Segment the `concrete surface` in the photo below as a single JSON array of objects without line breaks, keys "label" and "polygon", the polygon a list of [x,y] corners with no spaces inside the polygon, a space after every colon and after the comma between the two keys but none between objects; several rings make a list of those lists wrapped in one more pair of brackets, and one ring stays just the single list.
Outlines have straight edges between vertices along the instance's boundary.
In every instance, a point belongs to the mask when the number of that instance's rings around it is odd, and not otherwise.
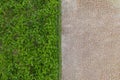
[{"label": "concrete surface", "polygon": [[119,10],[120,6],[120,0],[114,0],[116,1],[108,0],[62,0],[62,80],[120,80],[120,8]]}]

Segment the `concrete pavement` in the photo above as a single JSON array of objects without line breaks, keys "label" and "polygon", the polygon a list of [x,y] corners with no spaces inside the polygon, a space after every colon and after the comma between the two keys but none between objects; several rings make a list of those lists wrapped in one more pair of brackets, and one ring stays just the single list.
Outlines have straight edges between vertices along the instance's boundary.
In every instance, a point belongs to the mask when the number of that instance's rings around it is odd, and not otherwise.
[{"label": "concrete pavement", "polygon": [[120,4],[120,0],[114,0],[116,1],[108,0],[62,0],[62,80],[120,80],[120,8],[118,4]]}]

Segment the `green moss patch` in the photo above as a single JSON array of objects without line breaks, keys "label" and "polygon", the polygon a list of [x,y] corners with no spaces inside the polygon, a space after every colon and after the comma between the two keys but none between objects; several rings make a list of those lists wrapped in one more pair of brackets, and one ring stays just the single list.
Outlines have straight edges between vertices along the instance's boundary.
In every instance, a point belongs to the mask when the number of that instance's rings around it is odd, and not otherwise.
[{"label": "green moss patch", "polygon": [[59,80],[59,71],[60,67],[59,63],[60,47],[60,29],[59,22],[60,8],[59,10],[60,1],[58,0],[1,0],[0,3],[0,80]]}]

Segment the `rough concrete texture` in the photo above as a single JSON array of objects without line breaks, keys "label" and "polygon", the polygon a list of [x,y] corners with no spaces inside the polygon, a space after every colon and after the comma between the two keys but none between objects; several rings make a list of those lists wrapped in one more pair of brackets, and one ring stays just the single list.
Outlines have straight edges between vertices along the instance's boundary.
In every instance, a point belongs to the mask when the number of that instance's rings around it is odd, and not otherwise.
[{"label": "rough concrete texture", "polygon": [[114,0],[119,2],[115,2],[108,0],[62,0],[62,80],[120,80],[120,9],[118,4],[120,4],[120,0]]}]

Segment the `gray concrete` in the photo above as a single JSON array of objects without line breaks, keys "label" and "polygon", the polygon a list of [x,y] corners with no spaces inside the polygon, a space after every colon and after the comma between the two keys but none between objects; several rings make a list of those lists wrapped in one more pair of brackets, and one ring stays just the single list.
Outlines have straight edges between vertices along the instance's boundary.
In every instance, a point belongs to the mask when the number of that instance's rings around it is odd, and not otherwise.
[{"label": "gray concrete", "polygon": [[62,80],[120,80],[120,8],[120,0],[62,0]]}]

